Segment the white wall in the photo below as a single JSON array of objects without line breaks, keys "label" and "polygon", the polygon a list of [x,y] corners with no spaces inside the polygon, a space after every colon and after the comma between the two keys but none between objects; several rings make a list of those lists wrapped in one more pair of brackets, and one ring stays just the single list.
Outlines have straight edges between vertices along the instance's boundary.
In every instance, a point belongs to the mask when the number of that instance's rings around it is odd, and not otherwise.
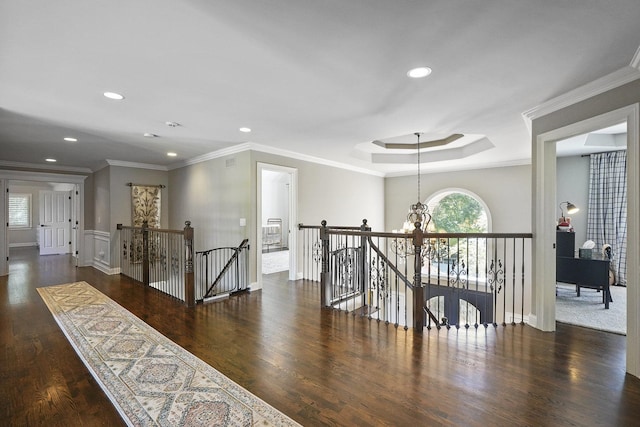
[{"label": "white wall", "polygon": [[273,218],[282,220],[281,228],[282,232],[282,247],[288,247],[289,227],[289,203],[290,175],[286,173],[267,170],[264,169],[262,179],[262,225],[265,226],[269,218]]},{"label": "white wall", "polygon": [[569,216],[566,212],[566,204],[562,205],[565,215],[571,217],[571,223],[574,228],[575,234],[576,251],[586,240],[588,205],[589,177],[589,157],[573,156],[557,158],[557,178],[556,183],[557,189],[556,196],[557,216],[560,217],[560,202],[569,201],[579,207],[580,211]]},{"label": "white wall", "polygon": [[31,227],[26,229],[8,229],[9,243],[9,247],[32,246],[37,246],[38,242],[39,212],[39,190],[51,190],[51,185],[44,183],[40,184],[36,183],[29,183],[25,182],[21,183],[9,182],[9,193],[31,194]]}]

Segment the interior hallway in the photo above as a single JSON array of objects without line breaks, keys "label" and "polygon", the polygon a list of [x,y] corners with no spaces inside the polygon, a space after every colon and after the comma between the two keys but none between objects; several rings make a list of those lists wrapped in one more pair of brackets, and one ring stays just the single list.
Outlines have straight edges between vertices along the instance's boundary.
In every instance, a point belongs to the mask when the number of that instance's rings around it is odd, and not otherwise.
[{"label": "interior hallway", "polygon": [[431,331],[417,337],[414,333],[348,314],[318,309],[319,293],[318,284],[304,281],[286,282],[286,272],[267,275],[263,291],[238,296],[226,301],[188,309],[165,295],[117,275],[109,277],[92,268],[73,268],[69,255],[39,257],[34,249],[12,249],[10,275],[0,278],[0,418],[10,425],[124,425],[114,408],[80,361],[37,293],[36,287],[85,280],[174,341],[303,425],[478,425],[634,425],[640,415],[640,380],[624,374],[625,340],[623,336],[559,324],[557,333],[545,333],[527,326]]}]

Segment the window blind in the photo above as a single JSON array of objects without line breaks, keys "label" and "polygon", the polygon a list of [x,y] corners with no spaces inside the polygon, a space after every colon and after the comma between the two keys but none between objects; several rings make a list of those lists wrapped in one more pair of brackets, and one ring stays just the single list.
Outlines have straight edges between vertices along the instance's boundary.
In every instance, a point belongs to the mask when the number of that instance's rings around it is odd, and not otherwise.
[{"label": "window blind", "polygon": [[9,228],[31,228],[31,194],[9,194]]}]

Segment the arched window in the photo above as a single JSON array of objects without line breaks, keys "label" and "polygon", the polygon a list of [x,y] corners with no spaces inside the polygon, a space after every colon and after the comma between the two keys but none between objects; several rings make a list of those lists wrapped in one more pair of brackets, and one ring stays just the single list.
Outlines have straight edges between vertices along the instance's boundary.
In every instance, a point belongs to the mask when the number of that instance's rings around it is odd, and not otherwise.
[{"label": "arched window", "polygon": [[[454,292],[455,289],[477,289],[483,286],[486,281],[488,243],[486,238],[452,238],[430,239],[431,251],[430,262],[424,265],[423,274],[428,275],[431,283],[444,285],[439,296],[433,295],[426,304],[439,320],[445,317],[454,323],[474,324],[479,322],[481,314],[478,308]],[[473,193],[462,189],[447,189],[438,192],[426,200],[432,218],[428,228],[429,233],[486,233],[491,231],[491,218],[489,210],[483,200]],[[445,311],[445,305],[450,307]]]},{"label": "arched window", "polygon": [[437,192],[426,201],[432,218],[429,229],[431,232],[450,233],[471,233],[490,232],[491,225],[489,209],[484,202],[476,195],[469,191],[461,189],[448,189]]},{"label": "arched window", "polygon": [[[436,193],[427,200],[429,211],[432,216],[428,231],[432,233],[490,233],[491,221],[490,213],[484,201],[472,192],[461,189],[447,189]],[[482,238],[466,239],[449,238],[440,240],[432,239],[432,255],[429,263],[424,265],[423,272],[431,276],[446,277],[450,279],[452,276],[460,280],[474,280],[484,282],[486,278],[486,266],[487,240]]]}]

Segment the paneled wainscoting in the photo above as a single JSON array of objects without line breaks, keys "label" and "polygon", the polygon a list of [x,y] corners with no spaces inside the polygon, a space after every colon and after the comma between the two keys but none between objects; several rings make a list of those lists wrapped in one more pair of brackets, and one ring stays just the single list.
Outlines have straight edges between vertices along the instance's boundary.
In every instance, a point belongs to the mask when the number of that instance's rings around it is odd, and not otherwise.
[{"label": "paneled wainscoting", "polygon": [[91,266],[106,274],[111,275],[120,273],[120,268],[111,266],[111,236],[109,232],[106,232],[94,230],[85,230],[84,237],[84,245],[85,253],[83,259],[83,266]]}]

